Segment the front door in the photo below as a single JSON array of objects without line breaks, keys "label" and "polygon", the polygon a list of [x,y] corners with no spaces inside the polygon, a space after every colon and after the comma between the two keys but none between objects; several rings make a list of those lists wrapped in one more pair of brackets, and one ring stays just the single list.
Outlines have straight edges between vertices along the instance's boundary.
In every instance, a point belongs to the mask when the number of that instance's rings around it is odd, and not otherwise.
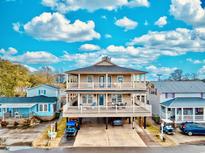
[{"label": "front door", "polygon": [[100,106],[104,106],[104,95],[101,95],[100,93],[99,98],[99,104]]},{"label": "front door", "polygon": [[105,76],[100,76],[99,79],[99,84],[100,88],[103,88],[105,85]]}]

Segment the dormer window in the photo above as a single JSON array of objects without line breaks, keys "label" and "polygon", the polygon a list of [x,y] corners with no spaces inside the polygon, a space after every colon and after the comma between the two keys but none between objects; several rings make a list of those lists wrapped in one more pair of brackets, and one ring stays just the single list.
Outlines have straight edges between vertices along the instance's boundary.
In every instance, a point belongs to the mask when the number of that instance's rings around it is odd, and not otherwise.
[{"label": "dormer window", "polygon": [[46,90],[39,90],[38,93],[40,95],[46,95]]}]

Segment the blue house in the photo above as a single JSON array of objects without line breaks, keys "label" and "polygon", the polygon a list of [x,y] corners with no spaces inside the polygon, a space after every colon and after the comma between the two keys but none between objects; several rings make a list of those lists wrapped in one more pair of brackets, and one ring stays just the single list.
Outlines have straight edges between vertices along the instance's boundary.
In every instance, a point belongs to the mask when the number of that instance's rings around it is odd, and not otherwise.
[{"label": "blue house", "polygon": [[27,89],[27,97],[0,97],[0,117],[4,118],[9,117],[19,117],[26,118],[30,117],[35,116],[43,120],[50,120],[54,118],[55,114],[58,110],[58,106],[59,94],[60,89],[57,87],[51,86],[45,84],[30,88]]}]

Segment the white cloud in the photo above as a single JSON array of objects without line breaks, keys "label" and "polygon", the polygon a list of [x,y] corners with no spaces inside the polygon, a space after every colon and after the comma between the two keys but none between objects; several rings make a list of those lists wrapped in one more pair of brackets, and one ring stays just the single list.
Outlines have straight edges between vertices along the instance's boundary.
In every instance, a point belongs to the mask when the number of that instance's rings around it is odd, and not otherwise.
[{"label": "white cloud", "polygon": [[90,12],[92,12],[96,10],[103,9],[111,11],[111,10],[115,10],[119,8],[124,6],[131,7],[149,7],[150,5],[148,0],[130,0],[132,1],[126,0],[62,0],[42,0],[42,4],[45,6],[50,7],[54,10],[57,10],[58,12],[65,13],[71,11],[76,11],[82,9],[82,10],[86,10]]},{"label": "white cloud", "polygon": [[23,66],[27,68],[30,72],[35,72],[39,70],[35,68],[25,64]]},{"label": "white cloud", "polygon": [[204,79],[205,79],[205,65],[201,67],[198,71],[199,78]]},{"label": "white cloud", "polygon": [[176,19],[181,20],[185,22],[194,26],[195,27],[204,27],[205,25],[205,8],[204,10],[201,6],[201,0],[173,0],[171,1],[170,12]]},{"label": "white cloud", "polygon": [[155,25],[160,26],[158,27],[162,27],[166,25],[167,23],[167,17],[165,16],[163,16],[159,18],[155,23]]},{"label": "white cloud", "polygon": [[204,63],[205,65],[205,59],[203,60],[196,60],[198,59],[194,60],[191,58],[190,58],[185,59],[189,62],[193,63],[194,64],[203,64]]},{"label": "white cloud", "polygon": [[2,48],[1,50],[0,48],[0,54],[4,55],[2,56],[7,56],[16,54],[18,52],[15,48],[11,47],[10,46],[7,50]]},{"label": "white cloud", "polygon": [[170,56],[175,56],[187,53],[188,52],[205,52],[205,32],[201,28],[200,32],[198,29],[191,30],[184,28],[178,28],[175,30],[157,32],[159,31],[151,31],[146,34],[139,37],[134,38],[132,41],[127,44],[132,45],[139,45],[148,50],[152,51],[156,54],[158,54]]},{"label": "white cloud", "polygon": [[105,34],[105,38],[108,38],[106,39],[111,38],[113,37],[109,34]]},{"label": "white cloud", "polygon": [[15,62],[23,64],[48,64],[55,63],[59,62],[59,58],[58,57],[54,55],[49,52],[45,51],[26,51],[26,52],[22,54],[14,55],[18,52],[15,48],[9,47],[7,50],[3,49],[4,48],[0,49],[1,58],[9,60]]},{"label": "white cloud", "polygon": [[72,23],[61,14],[59,13],[43,13],[39,16],[37,16],[23,26],[26,33],[32,36],[37,39],[46,40],[60,41],[71,42],[81,42],[100,38],[100,34],[98,33],[94,30],[95,26],[95,23],[91,20],[86,23],[79,20],[77,20],[73,23]]},{"label": "white cloud", "polygon": [[20,27],[21,29],[21,25],[18,21],[17,23],[13,23],[12,26],[14,27],[12,27],[14,31],[21,33]]},{"label": "white cloud", "polygon": [[100,50],[100,47],[98,45],[90,44],[84,44],[80,46],[80,50],[85,51],[91,51]]},{"label": "white cloud", "polygon": [[125,17],[122,18],[117,20],[115,23],[116,26],[117,24],[117,26],[125,28],[125,31],[131,30],[136,28],[134,27],[137,27],[138,23],[135,21],[130,19],[125,16]]},{"label": "white cloud", "polygon": [[20,55],[13,57],[12,56],[12,60],[16,62],[20,62],[21,64],[21,62],[29,64],[42,64],[40,63],[47,64],[55,63],[59,62],[59,61],[58,57],[57,57],[49,52],[43,51],[27,51],[27,52],[21,55]]},{"label": "white cloud", "polygon": [[161,78],[166,78],[173,72],[178,68],[176,67],[172,68],[166,67],[157,67],[153,65],[149,65],[151,66],[147,66],[146,69],[148,71],[149,71],[150,76],[155,79],[158,79],[158,74],[159,74],[163,77]]}]

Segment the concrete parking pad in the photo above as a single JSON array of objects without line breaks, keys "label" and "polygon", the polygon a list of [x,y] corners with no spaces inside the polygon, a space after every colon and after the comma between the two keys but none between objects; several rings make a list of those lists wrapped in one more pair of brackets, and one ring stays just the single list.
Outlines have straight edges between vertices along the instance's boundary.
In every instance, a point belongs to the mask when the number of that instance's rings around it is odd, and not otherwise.
[{"label": "concrete parking pad", "polygon": [[116,147],[146,147],[146,145],[145,144],[137,133],[136,130],[132,129],[130,124],[126,124],[123,126],[114,126],[116,127],[110,126],[106,131],[105,126],[105,124],[84,124],[79,131],[75,141],[74,143],[74,147],[111,147],[109,146]]}]

